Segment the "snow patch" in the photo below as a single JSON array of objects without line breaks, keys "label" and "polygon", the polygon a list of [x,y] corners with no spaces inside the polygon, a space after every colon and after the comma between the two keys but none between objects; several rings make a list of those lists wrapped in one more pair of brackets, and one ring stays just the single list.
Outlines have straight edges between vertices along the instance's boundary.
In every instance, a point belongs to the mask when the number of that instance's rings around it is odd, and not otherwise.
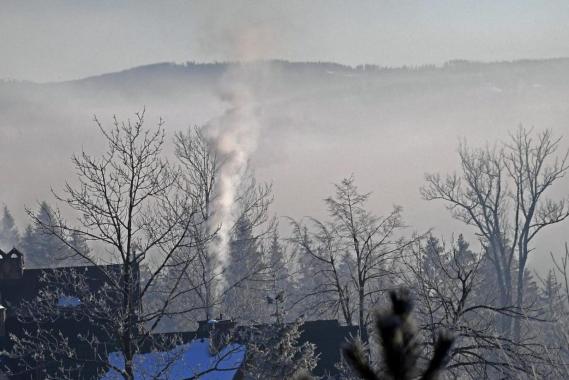
[{"label": "snow patch", "polygon": [[[211,355],[209,349],[209,340],[204,339],[194,341],[188,344],[180,345],[169,351],[163,352],[153,352],[136,355],[134,359],[135,380],[165,379],[172,380],[181,380],[190,378],[200,373],[213,369],[215,369],[199,377],[200,380],[232,380],[236,374],[237,370],[243,362],[245,355],[245,347],[237,344],[229,344],[217,354]],[[124,369],[124,359],[121,352],[109,353],[109,363],[118,368]],[[100,380],[113,380],[124,379],[119,373],[111,369]]]},{"label": "snow patch", "polygon": [[77,307],[81,305],[81,301],[78,297],[70,296],[63,295],[59,297],[57,304],[58,307],[70,308]]}]

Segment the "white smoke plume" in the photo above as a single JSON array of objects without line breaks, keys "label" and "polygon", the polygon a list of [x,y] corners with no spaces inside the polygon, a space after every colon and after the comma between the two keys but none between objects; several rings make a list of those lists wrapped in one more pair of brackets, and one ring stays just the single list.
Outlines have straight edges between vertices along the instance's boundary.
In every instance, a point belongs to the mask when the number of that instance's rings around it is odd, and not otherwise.
[{"label": "white smoke plume", "polygon": [[223,95],[224,100],[229,101],[230,107],[225,114],[208,125],[206,131],[222,161],[219,174],[214,207],[215,212],[210,229],[217,229],[217,241],[215,245],[216,256],[222,269],[228,263],[228,253],[231,230],[235,222],[236,207],[235,202],[242,179],[246,172],[248,163],[251,156],[256,150],[258,137],[261,125],[257,118],[254,98],[250,89],[242,85],[234,87]]},{"label": "white smoke plume", "polygon": [[228,105],[227,111],[220,117],[209,123],[206,128],[206,134],[211,140],[222,162],[220,169],[213,216],[210,227],[212,231],[217,229],[217,240],[215,246],[215,258],[218,264],[215,272],[220,275],[228,263],[228,253],[231,231],[236,221],[236,203],[237,194],[251,157],[256,149],[261,127],[258,115],[262,105],[257,99],[256,92],[270,76],[270,63],[259,61],[270,44],[267,38],[270,34],[265,27],[258,27],[247,26],[234,35],[233,46],[236,55],[240,61],[249,63],[231,65],[231,69],[223,77],[220,87],[219,96],[221,100]]}]

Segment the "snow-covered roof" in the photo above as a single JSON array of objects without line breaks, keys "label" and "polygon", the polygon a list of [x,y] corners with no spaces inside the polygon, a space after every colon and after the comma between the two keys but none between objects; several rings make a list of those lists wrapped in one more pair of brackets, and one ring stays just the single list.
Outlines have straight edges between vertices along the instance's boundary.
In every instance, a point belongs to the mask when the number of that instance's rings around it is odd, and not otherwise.
[{"label": "snow-covered roof", "polygon": [[57,304],[58,307],[76,307],[81,305],[81,301],[78,297],[70,296],[63,295],[59,297]]},{"label": "snow-covered roof", "polygon": [[[211,355],[209,351],[209,342],[206,338],[202,340],[195,340],[188,344],[177,346],[173,350],[165,352],[153,352],[136,355],[134,359],[135,375],[135,380],[165,379],[172,380],[181,380],[190,378],[205,371],[213,370],[199,377],[200,380],[232,380],[245,357],[245,347],[234,343],[229,345],[215,355]],[[122,353],[114,352],[109,355],[109,363],[118,368],[124,368],[124,359]],[[113,380],[123,379],[115,370],[109,370],[101,380]]]}]

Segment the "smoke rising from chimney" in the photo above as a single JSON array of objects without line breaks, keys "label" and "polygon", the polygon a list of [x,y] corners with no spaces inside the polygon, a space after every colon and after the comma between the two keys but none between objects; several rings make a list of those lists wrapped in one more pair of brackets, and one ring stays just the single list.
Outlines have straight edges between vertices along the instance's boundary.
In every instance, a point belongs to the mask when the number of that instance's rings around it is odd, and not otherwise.
[{"label": "smoke rising from chimney", "polygon": [[[228,108],[222,116],[210,122],[206,127],[206,132],[222,161],[219,174],[214,215],[211,222],[210,228],[212,232],[217,230],[217,238],[214,250],[218,267],[215,274],[221,275],[228,262],[229,246],[232,228],[237,220],[236,200],[241,182],[247,170],[249,160],[256,150],[259,136],[262,127],[258,117],[260,105],[256,97],[256,89],[270,77],[270,62],[257,62],[252,63],[232,65],[228,72],[224,75],[220,84],[219,95],[220,100],[228,104]],[[269,44],[265,28],[256,29],[249,27],[242,30],[234,40],[235,44],[234,48],[238,53],[241,62],[250,61],[260,59]]]},{"label": "smoke rising from chimney", "polygon": [[217,230],[216,255],[222,268],[228,263],[228,252],[231,229],[236,220],[236,200],[241,181],[246,172],[249,159],[256,149],[259,132],[261,127],[256,115],[253,97],[251,91],[245,87],[238,86],[223,96],[230,104],[229,110],[220,118],[208,124],[206,131],[222,161],[219,174],[216,198],[214,206],[215,211],[210,229]]}]

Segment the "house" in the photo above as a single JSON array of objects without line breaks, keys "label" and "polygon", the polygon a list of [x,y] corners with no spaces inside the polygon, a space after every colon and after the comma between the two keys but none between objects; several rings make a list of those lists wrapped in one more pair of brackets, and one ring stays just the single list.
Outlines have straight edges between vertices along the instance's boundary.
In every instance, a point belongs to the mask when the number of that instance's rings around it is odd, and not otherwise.
[{"label": "house", "polygon": [[[104,322],[90,323],[85,320],[74,318],[65,318],[65,312],[62,313],[63,317],[57,318],[47,324],[40,325],[29,321],[21,321],[16,312],[23,303],[33,301],[46,285],[43,279],[48,278],[56,273],[61,276],[70,276],[76,273],[80,274],[89,290],[95,291],[103,286],[106,280],[101,268],[93,266],[84,266],[57,268],[29,269],[24,268],[24,255],[14,248],[9,252],[0,251],[0,351],[11,352],[13,345],[8,335],[24,336],[24,330],[33,332],[40,328],[61,332],[69,341],[70,346],[74,347],[79,354],[88,354],[92,351],[91,347],[81,340],[80,336],[94,335],[102,342],[109,342],[104,330],[99,327]],[[23,368],[16,359],[0,356],[0,370],[5,371],[7,366],[13,374],[9,379],[43,379],[55,363],[36,363],[33,370]],[[63,311],[68,308],[81,307],[81,300],[71,291],[66,295],[64,283],[62,294],[55,305]],[[80,372],[82,378],[88,378],[99,369],[96,364],[84,364]],[[107,272],[120,273],[120,265],[109,265],[104,267]]]},{"label": "house", "polygon": [[[105,353],[111,363],[119,368],[124,365],[120,350],[112,345],[110,337],[105,335],[104,321],[92,321],[66,317],[65,309],[83,307],[81,297],[74,293],[72,289],[67,289],[65,281],[60,284],[62,293],[54,303],[61,311],[63,316],[41,326],[21,321],[15,313],[19,306],[36,298],[46,285],[44,279],[56,273],[65,277],[80,272],[89,292],[94,293],[106,284],[105,273],[121,273],[121,265],[108,265],[103,267],[87,266],[66,267],[60,268],[26,269],[24,265],[24,256],[18,250],[14,249],[7,253],[0,250],[0,350],[10,352],[13,347],[8,335],[23,336],[24,330],[45,329],[61,332],[69,341],[69,345],[84,357],[93,352],[93,348],[78,337],[93,334],[104,344]],[[243,371],[236,370],[243,365],[246,355],[245,342],[235,342],[228,346],[221,346],[217,335],[211,334],[213,324],[218,331],[237,329],[246,330],[248,326],[236,326],[234,321],[221,320],[219,321],[201,321],[197,331],[174,333],[183,343],[164,352],[154,352],[148,347],[134,359],[138,366],[137,379],[155,378],[161,362],[172,361],[168,368],[168,377],[161,376],[157,378],[178,379],[190,378],[201,372],[207,371],[206,379],[238,379]],[[357,335],[357,327],[341,326],[337,320],[320,320],[318,321],[307,321],[302,325],[299,345],[308,342],[313,343],[319,356],[318,364],[313,373],[318,376],[330,375],[335,378],[339,375],[335,366],[340,360],[340,347],[349,337]],[[38,363],[33,370],[22,368],[16,360],[0,356],[0,368],[9,368],[14,375],[9,379],[43,379],[52,369],[53,363]],[[95,378],[102,368],[96,364],[83,364],[77,374],[78,378],[85,379]],[[108,370],[102,379],[109,380],[117,378],[117,373]],[[218,352],[210,353],[210,338],[213,347],[218,347]],[[258,329],[272,328],[271,325],[253,326]]]}]

